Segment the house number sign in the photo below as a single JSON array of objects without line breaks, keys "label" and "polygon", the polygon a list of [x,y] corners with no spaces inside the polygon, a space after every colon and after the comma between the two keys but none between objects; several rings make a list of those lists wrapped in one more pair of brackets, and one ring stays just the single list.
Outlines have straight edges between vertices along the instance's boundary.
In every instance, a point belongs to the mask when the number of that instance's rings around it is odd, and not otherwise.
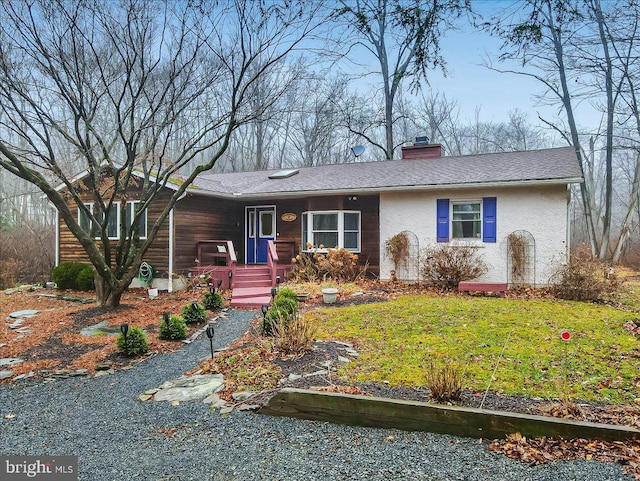
[{"label": "house number sign", "polygon": [[282,221],[287,222],[291,222],[296,220],[297,216],[295,213],[283,213],[281,216]]}]

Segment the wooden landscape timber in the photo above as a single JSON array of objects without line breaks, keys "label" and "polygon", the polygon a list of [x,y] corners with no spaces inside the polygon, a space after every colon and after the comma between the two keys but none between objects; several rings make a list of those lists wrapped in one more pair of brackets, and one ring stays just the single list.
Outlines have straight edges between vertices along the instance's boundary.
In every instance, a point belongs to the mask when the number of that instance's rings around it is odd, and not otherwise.
[{"label": "wooden landscape timber", "polygon": [[503,439],[510,434],[517,433],[530,438],[551,437],[597,439],[607,441],[621,441],[640,439],[640,430],[630,427],[603,424],[548,417],[457,406],[447,406],[428,403],[298,389],[286,388],[274,395],[267,405],[258,410],[260,414],[291,417],[342,424],[384,428],[393,428],[409,431],[422,431],[466,437],[490,439]]}]

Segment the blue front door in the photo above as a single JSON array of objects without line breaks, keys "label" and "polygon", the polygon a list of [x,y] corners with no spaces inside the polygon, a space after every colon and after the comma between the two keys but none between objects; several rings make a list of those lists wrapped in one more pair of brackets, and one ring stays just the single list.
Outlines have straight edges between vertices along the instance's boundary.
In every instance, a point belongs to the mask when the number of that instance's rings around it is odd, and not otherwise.
[{"label": "blue front door", "polygon": [[267,251],[268,241],[275,239],[275,206],[261,206],[257,207],[246,207],[246,264],[252,264],[267,263]]}]

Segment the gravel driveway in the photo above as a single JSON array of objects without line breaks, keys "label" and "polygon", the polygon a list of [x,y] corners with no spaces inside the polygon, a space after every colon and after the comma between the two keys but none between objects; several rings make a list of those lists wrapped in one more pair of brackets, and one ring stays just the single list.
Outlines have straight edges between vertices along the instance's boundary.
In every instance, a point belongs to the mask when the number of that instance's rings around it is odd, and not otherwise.
[{"label": "gravel driveway", "polygon": [[[391,480],[400,479],[423,480],[630,480],[617,464],[577,461],[531,467],[490,452],[476,440],[442,435],[345,426],[237,412],[222,417],[202,402],[184,402],[177,406],[162,402],[139,402],[138,395],[182,374],[209,355],[209,343],[203,338],[171,354],[153,357],[129,370],[98,378],[62,380],[47,384],[27,381],[12,385],[0,385],[0,455],[79,455],[79,480],[118,480]],[[247,327],[253,314],[242,311],[230,311],[230,317],[216,328],[215,345],[220,348],[238,337]],[[12,420],[4,417],[14,413]]]}]

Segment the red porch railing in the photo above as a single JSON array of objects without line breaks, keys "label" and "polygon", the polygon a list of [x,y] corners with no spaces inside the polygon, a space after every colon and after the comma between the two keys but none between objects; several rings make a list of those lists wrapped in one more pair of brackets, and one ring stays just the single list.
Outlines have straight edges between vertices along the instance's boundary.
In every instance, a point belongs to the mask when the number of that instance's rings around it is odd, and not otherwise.
[{"label": "red porch railing", "polygon": [[198,275],[207,274],[217,281],[218,279],[222,280],[222,286],[226,288],[232,288],[237,261],[233,242],[229,240],[202,240],[197,242],[197,255],[198,267],[190,271]]},{"label": "red porch railing", "polygon": [[269,268],[272,282],[272,286],[276,286],[276,280],[279,257],[273,240],[269,240],[267,248],[267,264]]},{"label": "red porch railing", "polygon": [[279,259],[277,267],[277,275],[281,276],[284,280],[288,272],[292,267],[296,249],[296,243],[295,239],[284,238],[280,238],[274,241],[276,251]]}]

